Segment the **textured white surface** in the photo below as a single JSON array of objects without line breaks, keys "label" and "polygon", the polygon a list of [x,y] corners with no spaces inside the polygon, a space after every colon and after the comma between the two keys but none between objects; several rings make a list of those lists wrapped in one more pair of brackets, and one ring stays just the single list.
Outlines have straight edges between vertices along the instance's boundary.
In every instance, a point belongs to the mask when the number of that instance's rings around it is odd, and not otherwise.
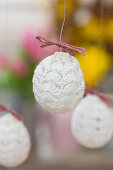
[{"label": "textured white surface", "polygon": [[43,60],[36,68],[33,78],[33,91],[36,99],[39,104],[46,110],[52,113],[65,113],[70,111],[73,110],[82,98],[84,94],[84,91],[85,85],[83,77],[83,73],[80,67],[80,65],[77,59],[67,53],[61,52],[56,52],[55,54],[48,57]]},{"label": "textured white surface", "polygon": [[92,148],[96,148],[101,147],[108,143],[112,137],[113,133],[113,112],[112,108],[108,107],[105,103],[101,101],[99,97],[95,95],[91,95],[89,94],[82,100],[73,113],[71,125],[72,129],[72,133],[76,140],[81,144],[86,147]]},{"label": "textured white surface", "polygon": [[7,167],[14,167],[19,165],[24,162],[27,158],[29,154],[30,148],[31,147],[30,138],[27,130],[23,122],[18,120],[13,116],[9,113],[6,113],[6,114],[0,117],[0,165]]}]

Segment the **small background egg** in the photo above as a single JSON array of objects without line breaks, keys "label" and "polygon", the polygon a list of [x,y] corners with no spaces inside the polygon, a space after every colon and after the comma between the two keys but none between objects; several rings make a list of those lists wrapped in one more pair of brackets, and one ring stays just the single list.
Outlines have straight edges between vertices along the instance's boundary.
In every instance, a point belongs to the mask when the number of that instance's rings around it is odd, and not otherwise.
[{"label": "small background egg", "polygon": [[73,113],[72,119],[71,123],[72,133],[76,140],[82,145],[89,148],[98,148],[103,146],[108,143],[111,139],[113,134],[113,112],[112,108],[108,107],[98,96],[89,94],[82,100]]}]

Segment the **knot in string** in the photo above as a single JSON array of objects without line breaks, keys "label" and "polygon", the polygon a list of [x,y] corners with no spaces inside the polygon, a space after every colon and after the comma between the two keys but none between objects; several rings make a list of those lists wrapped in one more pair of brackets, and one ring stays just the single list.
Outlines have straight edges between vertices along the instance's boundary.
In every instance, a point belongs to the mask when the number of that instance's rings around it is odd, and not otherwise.
[{"label": "knot in string", "polygon": [[63,49],[64,51],[69,53],[70,55],[75,56],[75,53],[78,52],[85,56],[85,48],[75,46],[65,43],[58,42],[54,42],[49,40],[47,40],[44,38],[40,36],[37,36],[36,39],[40,41],[40,42],[44,44],[40,46],[42,48],[50,46],[55,45],[58,47]]}]

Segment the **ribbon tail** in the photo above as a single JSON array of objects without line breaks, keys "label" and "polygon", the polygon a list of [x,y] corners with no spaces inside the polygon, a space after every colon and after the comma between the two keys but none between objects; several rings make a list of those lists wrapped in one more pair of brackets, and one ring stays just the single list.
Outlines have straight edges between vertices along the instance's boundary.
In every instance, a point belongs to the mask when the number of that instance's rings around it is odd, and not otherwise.
[{"label": "ribbon tail", "polygon": [[6,109],[3,105],[0,105],[0,111],[7,111],[7,107]]},{"label": "ribbon tail", "polygon": [[23,121],[23,120],[22,116],[15,112],[15,111],[7,109],[5,106],[1,105],[0,106],[0,111],[4,111],[9,112],[16,118],[21,121]]},{"label": "ribbon tail", "polygon": [[102,93],[95,90],[93,88],[86,84],[85,95],[88,94],[88,93],[97,95],[101,100],[109,106],[113,105],[112,104],[112,102],[107,98],[113,98],[113,95],[109,94]]},{"label": "ribbon tail", "polygon": [[102,101],[108,105],[109,106],[113,105],[112,104],[112,102],[105,97],[103,97],[99,95],[98,95]]},{"label": "ribbon tail", "polygon": [[48,47],[53,45],[55,44],[45,44],[40,46],[42,48]]},{"label": "ribbon tail", "polygon": [[72,51],[76,51],[80,53],[85,56],[85,48],[74,46],[69,44],[63,43],[62,44],[64,47],[65,49],[65,47],[72,50]]},{"label": "ribbon tail", "polygon": [[113,95],[111,94],[98,92],[99,95],[105,97],[110,98],[108,99],[113,99]]},{"label": "ribbon tail", "polygon": [[85,56],[85,51],[81,50],[77,50],[79,49],[75,50]]}]

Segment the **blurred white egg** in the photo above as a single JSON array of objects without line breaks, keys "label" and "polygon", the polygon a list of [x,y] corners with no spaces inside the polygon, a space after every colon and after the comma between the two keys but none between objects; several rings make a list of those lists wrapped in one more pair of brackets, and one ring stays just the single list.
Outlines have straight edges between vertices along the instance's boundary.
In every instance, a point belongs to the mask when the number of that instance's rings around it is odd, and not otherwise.
[{"label": "blurred white egg", "polygon": [[72,131],[72,133],[75,139],[82,145],[89,148],[98,148],[103,146],[108,143],[111,139],[113,135],[113,112],[112,108],[108,107],[97,95],[90,95],[90,94],[83,98],[83,99],[77,107],[73,113],[71,125]]},{"label": "blurred white egg", "polygon": [[31,143],[29,134],[26,127],[25,127],[24,123],[16,118],[11,114],[9,113],[5,113],[7,114],[1,115],[0,120],[0,165],[7,167],[13,167],[17,166],[21,164],[28,158],[31,146]]}]

